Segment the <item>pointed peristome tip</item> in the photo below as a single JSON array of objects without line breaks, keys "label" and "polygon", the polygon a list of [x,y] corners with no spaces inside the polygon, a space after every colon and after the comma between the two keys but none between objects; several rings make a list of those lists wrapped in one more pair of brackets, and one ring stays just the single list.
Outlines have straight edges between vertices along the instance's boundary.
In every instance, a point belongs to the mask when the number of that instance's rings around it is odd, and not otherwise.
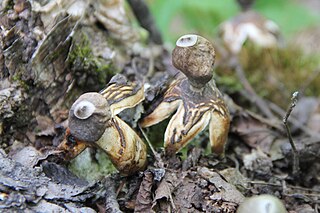
[{"label": "pointed peristome tip", "polygon": [[71,129],[67,128],[65,133],[65,137],[61,143],[59,144],[58,149],[63,151],[63,156],[64,160],[68,161],[74,158],[80,154],[87,146],[87,144],[82,141],[80,141],[77,139],[72,135],[71,136],[70,130]]}]

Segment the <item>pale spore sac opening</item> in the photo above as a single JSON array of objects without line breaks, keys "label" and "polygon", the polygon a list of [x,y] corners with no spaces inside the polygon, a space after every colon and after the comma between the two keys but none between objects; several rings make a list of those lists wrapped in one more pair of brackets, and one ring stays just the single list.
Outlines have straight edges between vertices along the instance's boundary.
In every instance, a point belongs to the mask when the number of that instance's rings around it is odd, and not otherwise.
[{"label": "pale spore sac opening", "polygon": [[189,47],[195,45],[197,41],[198,37],[197,35],[189,34],[185,35],[184,35],[179,38],[176,43],[176,46],[181,47]]},{"label": "pale spore sac opening", "polygon": [[74,110],[74,114],[78,119],[82,119],[83,120],[88,118],[92,115],[96,108],[93,103],[84,100],[84,101],[79,102],[75,107]]}]

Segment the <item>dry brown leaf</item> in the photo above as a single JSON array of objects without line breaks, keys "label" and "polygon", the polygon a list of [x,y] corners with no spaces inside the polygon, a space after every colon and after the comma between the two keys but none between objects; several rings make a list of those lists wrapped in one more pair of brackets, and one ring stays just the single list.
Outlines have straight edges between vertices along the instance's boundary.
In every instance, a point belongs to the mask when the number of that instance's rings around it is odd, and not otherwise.
[{"label": "dry brown leaf", "polygon": [[256,149],[258,150],[253,149],[250,154],[244,154],[243,158],[243,162],[246,169],[252,171],[258,175],[265,177],[267,177],[271,175],[271,170],[273,166],[271,158],[269,157],[259,149]]},{"label": "dry brown leaf", "polygon": [[172,187],[172,185],[168,183],[166,179],[163,179],[160,183],[156,191],[155,190],[155,194],[154,203],[158,200],[164,199],[169,200],[169,199],[171,196],[171,191],[170,187]]},{"label": "dry brown leaf", "polygon": [[272,127],[265,123],[255,118],[254,118],[250,115],[243,114],[234,118],[231,127],[231,131],[235,133],[240,136],[245,143],[251,147],[256,148],[260,147],[259,148],[266,153],[269,153],[272,142],[276,139],[277,135],[271,128]]},{"label": "dry brown leaf", "polygon": [[144,177],[141,183],[138,194],[136,200],[134,211],[136,213],[150,212],[151,211],[152,203],[152,191],[153,179],[153,175],[151,171],[145,171],[144,173]]},{"label": "dry brown leaf", "polygon": [[198,169],[198,174],[199,172],[200,176],[207,180],[211,183],[214,184],[218,191],[219,192],[213,192],[215,193],[210,196],[210,199],[217,201],[221,201],[220,200],[234,203],[239,204],[243,201],[244,197],[236,188],[234,185],[228,183],[224,180],[221,177],[218,173],[210,171],[208,168],[204,167]]},{"label": "dry brown leaf", "polygon": [[219,174],[223,176],[223,178],[227,180],[228,182],[229,183],[235,186],[239,189],[241,190],[242,189],[248,188],[248,182],[247,178],[242,175],[238,169],[234,168],[228,168],[221,171],[219,171]]},{"label": "dry brown leaf", "polygon": [[315,132],[320,132],[320,124],[319,126],[320,118],[320,100],[316,98],[312,97],[304,97],[306,98],[301,98],[297,103],[297,104],[292,113],[292,117],[294,117],[299,121],[299,125],[294,126],[291,131],[294,131],[301,126],[306,126]]}]

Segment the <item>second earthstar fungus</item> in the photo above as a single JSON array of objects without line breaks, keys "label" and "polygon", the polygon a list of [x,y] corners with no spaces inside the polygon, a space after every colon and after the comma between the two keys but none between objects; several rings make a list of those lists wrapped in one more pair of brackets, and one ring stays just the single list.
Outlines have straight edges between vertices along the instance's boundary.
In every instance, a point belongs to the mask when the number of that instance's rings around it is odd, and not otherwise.
[{"label": "second earthstar fungus", "polygon": [[165,151],[167,155],[173,155],[181,149],[192,139],[209,125],[210,141],[213,152],[219,155],[223,155],[228,133],[230,121],[229,112],[222,95],[216,86],[214,80],[212,79],[213,75],[212,69],[215,61],[215,52],[212,43],[200,36],[196,35],[184,35],[177,40],[175,49],[173,50],[172,59],[173,65],[185,75],[180,77],[173,81],[164,95],[162,102],[155,108],[153,112],[146,116],[141,122],[141,127],[148,127],[156,124],[167,118],[176,110],[177,110],[171,119],[165,131],[164,142]]},{"label": "second earthstar fungus", "polygon": [[251,9],[251,7],[255,0],[237,0],[238,3],[242,10],[239,14],[224,22],[219,26],[219,33],[222,40],[225,45],[230,52],[230,53],[235,55],[239,54],[245,42],[248,40],[252,41],[255,45],[260,46],[264,48],[272,48],[277,47],[282,45],[282,38],[279,27],[276,23],[271,20],[267,19],[257,12]]},{"label": "second earthstar fungus", "polygon": [[69,113],[68,128],[66,134],[66,138],[60,146],[60,148],[66,151],[67,158],[73,158],[82,152],[88,146],[95,146],[100,148],[107,154],[114,165],[122,175],[130,175],[136,172],[144,169],[147,163],[147,147],[134,130],[116,115],[125,109],[134,107],[144,100],[144,87],[140,84],[136,82],[128,82],[122,75],[116,75],[104,90],[99,93],[94,92],[82,94],[74,103],[71,108]]}]

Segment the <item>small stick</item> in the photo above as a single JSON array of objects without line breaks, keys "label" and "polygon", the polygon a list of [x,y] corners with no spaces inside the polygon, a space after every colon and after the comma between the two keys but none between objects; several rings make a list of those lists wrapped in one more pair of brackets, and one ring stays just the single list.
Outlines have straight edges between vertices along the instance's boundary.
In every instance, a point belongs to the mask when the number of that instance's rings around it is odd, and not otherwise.
[{"label": "small stick", "polygon": [[293,141],[290,129],[287,121],[294,107],[295,107],[298,100],[298,94],[300,94],[296,91],[297,92],[294,92],[291,99],[291,103],[289,108],[286,113],[283,119],[283,122],[285,126],[288,138],[292,148],[293,152],[293,175],[294,175],[298,174],[299,170],[299,161],[298,152],[296,147]]},{"label": "small stick", "polygon": [[152,15],[148,6],[144,0],[127,0],[130,6],[140,25],[148,31],[150,36],[149,37],[152,42],[159,45],[162,45],[163,43],[162,37],[160,32],[156,26],[154,19]]},{"label": "small stick", "polygon": [[[289,122],[301,129],[302,131],[311,137],[317,138],[320,139],[320,134],[306,127],[302,124],[301,125],[300,121],[293,117],[287,122]],[[269,101],[268,103],[271,109],[278,115],[282,115],[286,112],[284,110],[275,104]]]},{"label": "small stick", "polygon": [[157,156],[157,152],[156,152],[147,136],[143,129],[141,128],[140,124],[138,125],[140,130],[142,133],[142,134],[147,142],[152,152],[155,157]]},{"label": "small stick", "polygon": [[237,76],[245,90],[251,98],[248,100],[256,104],[257,106],[261,111],[267,118],[274,119],[274,115],[273,114],[266,103],[262,98],[258,96],[253,88],[247,79],[244,72],[243,68],[238,59],[239,58],[234,58],[232,62],[234,63],[234,68]]},{"label": "small stick", "polygon": [[139,123],[138,125],[140,130],[143,136],[147,142],[156,160],[157,161],[158,161],[160,167],[163,168],[164,168],[164,164],[159,154],[156,152],[147,136],[143,129],[141,127]]}]

